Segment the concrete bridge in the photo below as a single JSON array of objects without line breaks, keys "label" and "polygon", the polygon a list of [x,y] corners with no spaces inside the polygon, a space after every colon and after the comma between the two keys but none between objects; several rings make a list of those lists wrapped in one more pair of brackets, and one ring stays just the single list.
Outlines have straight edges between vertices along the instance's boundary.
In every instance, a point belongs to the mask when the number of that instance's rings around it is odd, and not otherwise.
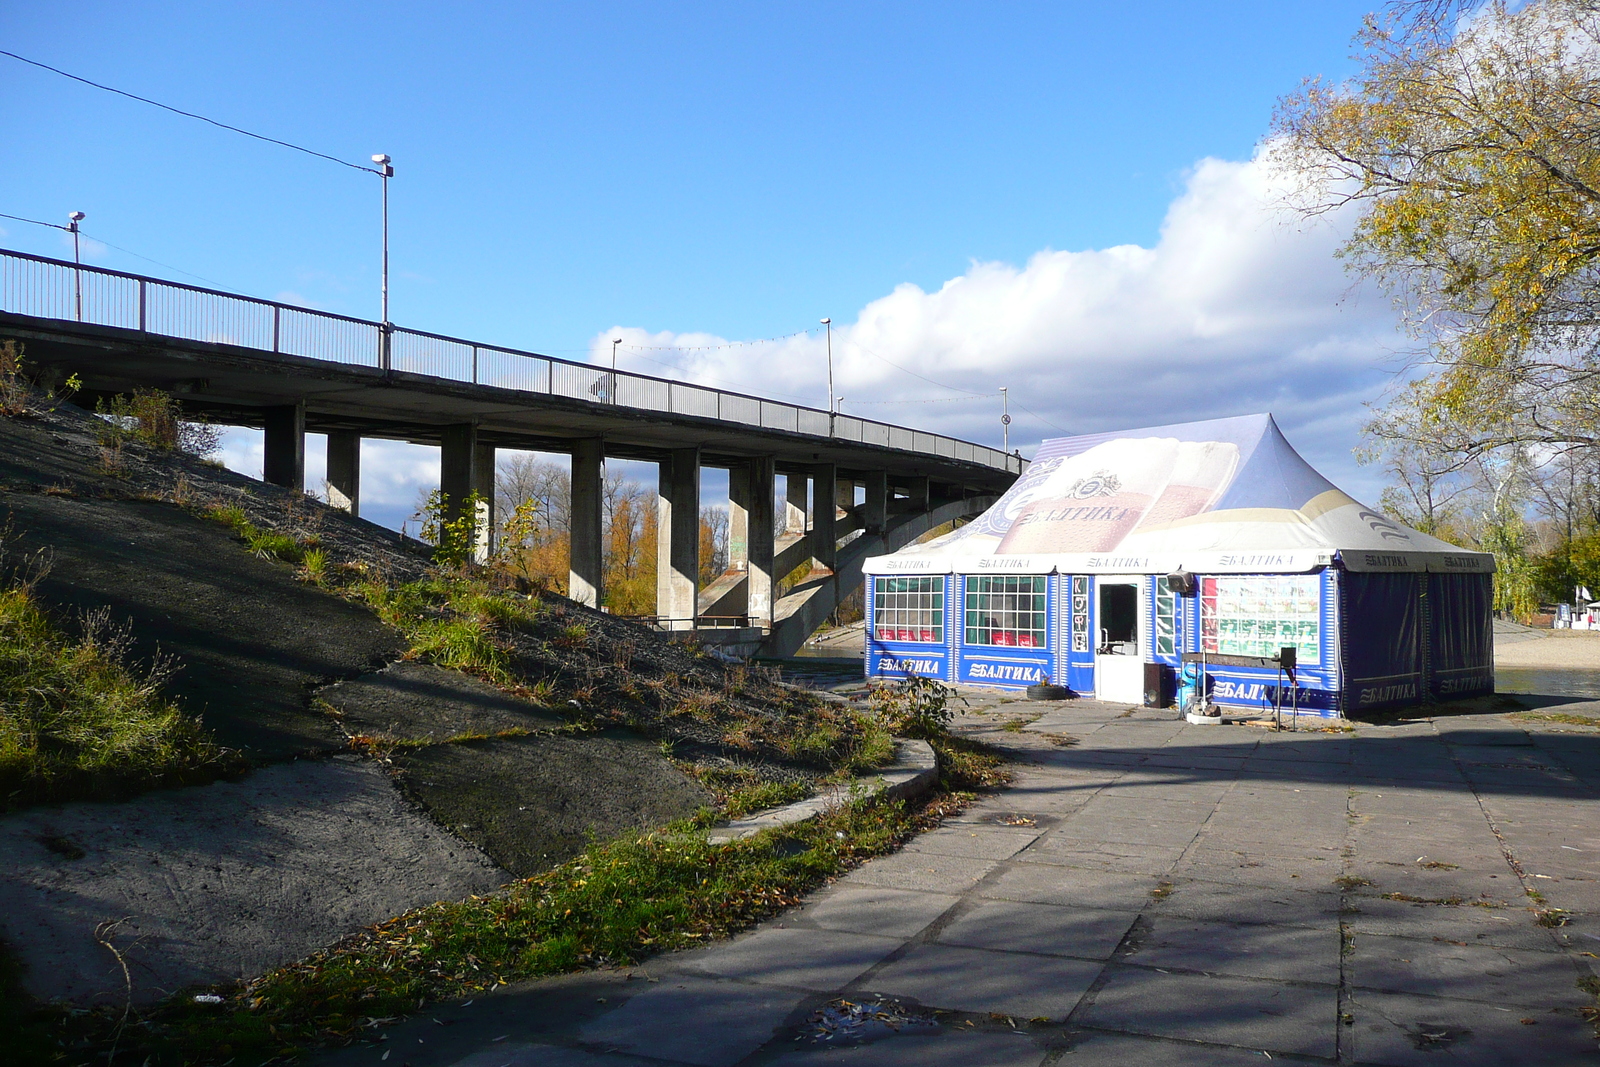
[{"label": "concrete bridge", "polygon": [[[449,513],[459,514],[471,492],[492,502],[497,447],[568,453],[572,458],[571,596],[593,606],[603,599],[602,487],[607,456],[659,463],[657,615],[665,629],[694,629],[709,616],[744,617],[766,655],[791,655],[859,581],[865,556],[894,550],[942,523],[980,513],[1014,480],[1024,463],[1019,456],[937,434],[760,398],[119,272],[0,249],[0,338],[22,341],[28,361],[42,376],[78,374],[89,400],[145,386],[167,390],[191,416],[264,430],[266,481],[304,489],[305,433],[326,433],[329,492],[334,503],[360,514],[360,440],[369,437],[436,445],[441,449],[441,488]],[[706,590],[698,589],[700,471],[706,466],[730,471],[730,569]],[[812,576],[780,599],[776,582],[810,560]],[[775,510],[777,476],[788,481],[782,532]],[[492,510],[479,515],[484,530],[494,527]]]}]

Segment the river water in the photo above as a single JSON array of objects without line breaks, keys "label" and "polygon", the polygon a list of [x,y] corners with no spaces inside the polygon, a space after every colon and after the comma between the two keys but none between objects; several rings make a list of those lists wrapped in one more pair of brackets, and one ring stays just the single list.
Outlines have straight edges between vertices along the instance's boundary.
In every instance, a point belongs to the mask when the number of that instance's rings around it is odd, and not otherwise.
[{"label": "river water", "polygon": [[1496,691],[1502,693],[1581,697],[1600,700],[1600,670],[1591,669],[1495,667]]}]

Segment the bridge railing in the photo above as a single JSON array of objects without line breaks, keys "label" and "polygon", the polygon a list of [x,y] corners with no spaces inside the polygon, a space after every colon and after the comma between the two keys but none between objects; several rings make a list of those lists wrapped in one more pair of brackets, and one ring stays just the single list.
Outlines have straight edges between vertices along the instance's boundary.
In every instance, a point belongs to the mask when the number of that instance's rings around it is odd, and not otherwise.
[{"label": "bridge railing", "polygon": [[705,417],[744,425],[895,448],[1019,473],[1025,461],[997,449],[936,434],[764,398],[464,340],[256,298],[0,249],[0,311],[121,328],[177,339],[228,344],[276,354],[399,371],[652,412]]}]

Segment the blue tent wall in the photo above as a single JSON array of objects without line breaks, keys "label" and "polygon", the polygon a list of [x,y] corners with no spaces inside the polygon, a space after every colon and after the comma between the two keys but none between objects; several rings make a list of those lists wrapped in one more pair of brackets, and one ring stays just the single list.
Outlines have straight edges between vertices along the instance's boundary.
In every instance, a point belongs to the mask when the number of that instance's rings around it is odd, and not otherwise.
[{"label": "blue tent wall", "polygon": [[1427,596],[1428,652],[1427,667],[1429,695],[1438,700],[1450,700],[1493,693],[1492,574],[1435,573],[1427,575]]},{"label": "blue tent wall", "polygon": [[1425,695],[1423,612],[1428,575],[1416,573],[1346,573],[1341,584],[1341,642],[1343,650],[1345,709],[1346,713],[1420,703]]}]

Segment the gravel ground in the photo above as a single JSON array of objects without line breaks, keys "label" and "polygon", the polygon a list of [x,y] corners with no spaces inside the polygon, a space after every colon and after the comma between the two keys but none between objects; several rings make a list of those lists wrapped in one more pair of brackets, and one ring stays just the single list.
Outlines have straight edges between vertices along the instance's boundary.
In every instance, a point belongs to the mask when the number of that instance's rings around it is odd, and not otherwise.
[{"label": "gravel ground", "polygon": [[1600,669],[1600,632],[1588,631],[1551,630],[1530,632],[1539,634],[1539,638],[1503,641],[1497,633],[1495,653],[1496,666],[1556,669]]}]

